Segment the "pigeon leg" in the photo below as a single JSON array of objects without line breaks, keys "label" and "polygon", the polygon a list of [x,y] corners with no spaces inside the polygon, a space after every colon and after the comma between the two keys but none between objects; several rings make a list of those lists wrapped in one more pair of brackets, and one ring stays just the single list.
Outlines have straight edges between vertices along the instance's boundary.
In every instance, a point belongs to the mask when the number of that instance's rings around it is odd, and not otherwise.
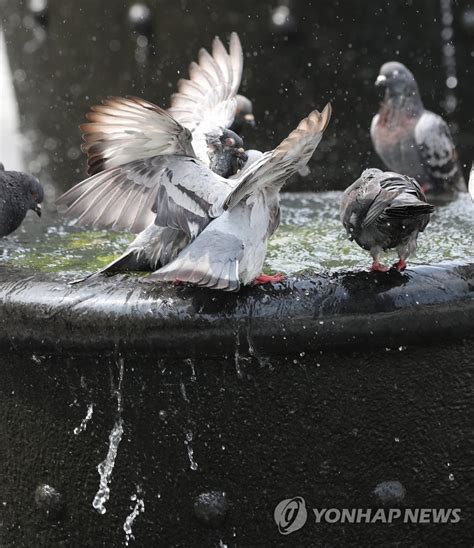
[{"label": "pigeon leg", "polygon": [[389,267],[378,262],[379,261],[374,260],[371,266],[371,267],[370,271],[375,272],[387,272],[389,271]]},{"label": "pigeon leg", "polygon": [[393,268],[400,272],[406,269],[407,265],[407,259],[416,251],[418,230],[411,235],[408,240],[397,247],[398,257],[399,255],[399,261],[393,265]]},{"label": "pigeon leg", "polygon": [[380,254],[382,253],[382,249],[379,247],[375,247],[375,248],[370,249],[373,260],[370,271],[375,272],[388,272],[389,268],[389,267],[380,263]]},{"label": "pigeon leg", "polygon": [[278,274],[270,275],[262,274],[255,278],[253,282],[253,285],[261,285],[269,283],[277,283],[282,281],[286,278],[283,274],[279,273]]},{"label": "pigeon leg", "polygon": [[394,264],[393,267],[394,268],[399,272],[400,272],[406,269],[407,265],[406,261],[402,258],[400,258],[399,261]]}]

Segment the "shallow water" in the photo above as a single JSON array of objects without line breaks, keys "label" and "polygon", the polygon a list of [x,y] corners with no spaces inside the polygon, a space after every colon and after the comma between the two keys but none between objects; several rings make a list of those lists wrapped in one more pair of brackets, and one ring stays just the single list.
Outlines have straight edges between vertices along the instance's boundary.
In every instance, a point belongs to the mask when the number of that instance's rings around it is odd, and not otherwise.
[{"label": "shallow water", "polygon": [[[305,270],[314,271],[355,270],[368,268],[371,257],[354,243],[349,241],[339,220],[338,208],[341,197],[341,192],[284,194],[282,198],[282,224],[270,243],[265,270],[294,274]],[[95,271],[121,254],[132,239],[133,235],[102,230],[88,230],[75,227],[53,213],[40,220],[32,212],[18,231],[2,241],[3,249],[0,258],[0,264],[54,273],[66,278]],[[474,257],[473,249],[474,207],[466,194],[454,203],[437,208],[425,233],[420,235],[418,254],[412,259],[411,264],[437,263],[448,261],[463,261]],[[394,252],[387,254],[387,262],[396,260]]]}]

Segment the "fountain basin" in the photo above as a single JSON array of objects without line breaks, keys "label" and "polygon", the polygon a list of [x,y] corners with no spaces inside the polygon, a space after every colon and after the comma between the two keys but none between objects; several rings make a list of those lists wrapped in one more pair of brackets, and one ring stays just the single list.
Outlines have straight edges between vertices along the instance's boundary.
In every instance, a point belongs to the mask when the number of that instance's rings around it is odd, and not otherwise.
[{"label": "fountain basin", "polygon": [[[200,546],[333,545],[384,545],[392,543],[456,545],[473,536],[474,513],[470,485],[473,471],[468,442],[472,425],[472,390],[474,339],[474,264],[472,260],[472,215],[465,201],[442,207],[421,239],[419,256],[406,272],[368,273],[368,256],[346,240],[336,216],[339,193],[284,197],[282,227],[270,247],[266,268],[287,273],[284,284],[243,288],[237,295],[183,286],[145,284],[141,275],[102,277],[72,286],[67,282],[106,263],[126,245],[128,236],[78,230],[49,218],[42,224],[27,221],[5,244],[0,263],[0,348],[3,359],[0,395],[0,458],[2,463],[0,544],[8,546],[127,546],[135,539],[136,546],[188,546],[191,538]],[[461,523],[315,524],[311,508],[414,508],[460,508]],[[302,496],[309,510],[307,523],[287,539],[279,533],[273,512],[282,500]]]},{"label": "fountain basin", "polygon": [[72,286],[47,274],[38,274],[31,278],[17,271],[4,272],[0,284],[0,326],[0,344],[7,346],[12,342],[33,349],[78,349],[108,350],[115,347],[122,351],[152,350],[159,353],[185,357],[204,355],[222,356],[232,351],[241,339],[260,353],[278,355],[338,348],[356,349],[417,343],[424,338],[460,339],[471,336],[474,323],[474,264],[447,263],[436,265],[415,267],[401,274],[397,272],[382,273],[352,272],[289,278],[286,282],[272,286],[246,287],[236,295],[198,288],[145,284],[142,277],[121,275],[96,279]]}]

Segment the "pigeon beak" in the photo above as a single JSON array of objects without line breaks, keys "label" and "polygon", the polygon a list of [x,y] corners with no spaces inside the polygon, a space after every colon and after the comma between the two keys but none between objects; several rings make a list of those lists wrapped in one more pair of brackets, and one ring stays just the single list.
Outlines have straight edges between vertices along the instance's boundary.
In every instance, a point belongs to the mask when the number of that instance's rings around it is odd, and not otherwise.
[{"label": "pigeon beak", "polygon": [[234,158],[235,163],[233,163],[233,168],[235,173],[236,173],[242,169],[245,165],[247,163],[248,157],[243,148],[237,148],[236,151]]},{"label": "pigeon beak", "polygon": [[254,115],[250,113],[247,114],[243,116],[245,123],[253,128],[257,127],[256,126],[256,123]]},{"label": "pigeon beak", "polygon": [[386,84],[387,78],[385,75],[379,74],[375,82],[375,86],[378,87],[384,86]]},{"label": "pigeon beak", "polygon": [[40,218],[42,214],[41,204],[40,206],[40,204],[36,204],[32,209]]},{"label": "pigeon beak", "polygon": [[244,149],[243,148],[239,148],[237,149],[238,157],[241,158],[243,160],[247,161],[247,154],[246,154]]}]

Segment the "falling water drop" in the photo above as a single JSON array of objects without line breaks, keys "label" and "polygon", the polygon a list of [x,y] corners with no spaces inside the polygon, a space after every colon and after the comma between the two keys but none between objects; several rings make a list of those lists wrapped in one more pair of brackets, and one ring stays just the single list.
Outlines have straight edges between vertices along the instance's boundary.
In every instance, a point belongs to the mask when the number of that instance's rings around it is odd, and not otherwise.
[{"label": "falling water drop", "polygon": [[457,86],[456,52],[453,40],[454,31],[453,30],[453,17],[452,0],[440,0],[441,20],[442,24],[441,35],[442,45],[443,63],[445,70],[445,83],[446,87],[445,96],[445,107],[447,112],[452,113],[455,109],[457,105],[457,98],[454,90]]},{"label": "falling water drop", "polygon": [[190,463],[190,469],[194,471],[198,470],[198,465],[196,461],[194,459],[194,451],[191,445],[192,439],[193,441],[193,435],[192,433],[189,429],[185,434],[185,438],[184,443],[187,448],[188,456]]},{"label": "falling water drop", "polygon": [[131,505],[132,512],[126,517],[123,527],[126,537],[125,542],[125,546],[129,545],[130,540],[135,540],[132,531],[132,526],[135,520],[139,514],[144,512],[145,508],[144,499],[139,497],[141,493],[141,488],[137,485],[137,493],[131,496],[130,500],[135,503],[132,509]]},{"label": "falling water drop", "polygon": [[86,415],[84,419],[83,419],[78,427],[74,428],[74,434],[77,435],[86,430],[87,426],[87,424],[90,420],[92,418],[93,412],[93,403],[90,403],[88,406]]}]

